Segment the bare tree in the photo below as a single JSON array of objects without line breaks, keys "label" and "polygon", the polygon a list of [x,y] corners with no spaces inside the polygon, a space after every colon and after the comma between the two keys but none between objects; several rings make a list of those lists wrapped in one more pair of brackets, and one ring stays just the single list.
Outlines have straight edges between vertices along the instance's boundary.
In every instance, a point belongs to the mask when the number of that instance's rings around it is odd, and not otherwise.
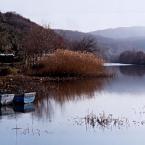
[{"label": "bare tree", "polygon": [[83,38],[79,41],[73,41],[71,44],[72,49],[76,51],[88,52],[92,52],[93,53],[97,51],[97,41],[92,37],[85,37]]},{"label": "bare tree", "polygon": [[23,41],[23,45],[25,52],[25,57],[27,61],[30,61],[34,63],[36,62],[38,58],[41,58],[43,54],[48,53],[50,53],[59,48],[63,48],[64,46],[63,39],[59,36],[52,30],[48,27],[45,28],[37,26],[33,26],[30,30],[30,32],[26,34],[26,35]]}]

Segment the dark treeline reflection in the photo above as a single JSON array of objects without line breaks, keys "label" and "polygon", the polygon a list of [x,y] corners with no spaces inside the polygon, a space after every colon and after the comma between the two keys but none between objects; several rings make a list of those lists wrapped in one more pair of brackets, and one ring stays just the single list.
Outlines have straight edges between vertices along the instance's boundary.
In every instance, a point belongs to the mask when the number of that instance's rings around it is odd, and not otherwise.
[{"label": "dark treeline reflection", "polygon": [[133,76],[144,76],[145,74],[145,66],[139,65],[132,65],[128,66],[122,66],[119,68],[121,73],[124,75]]},{"label": "dark treeline reflection", "polygon": [[104,80],[103,78],[97,79],[89,79],[63,80],[59,80],[47,81],[43,78],[38,80],[39,79],[25,78],[16,77],[14,78],[6,78],[0,79],[0,88],[1,92],[9,92],[14,93],[27,92],[34,91],[38,94],[37,95],[35,103],[35,110],[34,114],[39,118],[41,118],[45,117],[49,119],[51,119],[53,114],[54,114],[55,103],[60,104],[58,105],[63,106],[64,103],[68,101],[73,101],[92,98],[95,94],[95,92],[100,91],[102,90],[104,86],[109,80],[105,78]]}]

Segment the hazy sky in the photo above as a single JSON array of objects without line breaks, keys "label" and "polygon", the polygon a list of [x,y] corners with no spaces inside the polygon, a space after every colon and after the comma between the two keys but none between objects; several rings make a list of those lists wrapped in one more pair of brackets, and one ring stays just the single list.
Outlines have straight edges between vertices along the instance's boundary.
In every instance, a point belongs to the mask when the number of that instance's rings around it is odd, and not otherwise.
[{"label": "hazy sky", "polygon": [[85,31],[90,31],[107,28],[121,27],[132,26],[145,26],[145,0],[0,0],[0,9],[2,12],[11,11],[15,11],[20,14],[40,24],[48,24],[53,28],[67,29]]}]

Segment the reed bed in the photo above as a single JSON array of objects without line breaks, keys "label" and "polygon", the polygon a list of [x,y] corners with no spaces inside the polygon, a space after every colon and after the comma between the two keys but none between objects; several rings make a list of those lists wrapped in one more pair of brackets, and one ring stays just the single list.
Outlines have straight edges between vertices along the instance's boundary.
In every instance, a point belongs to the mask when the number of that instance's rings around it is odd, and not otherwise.
[{"label": "reed bed", "polygon": [[94,54],[88,53],[77,52],[68,50],[57,49],[53,54],[50,54],[44,57],[38,62],[37,67],[34,67],[33,70],[33,75],[41,76],[45,76],[64,77],[98,77],[105,76],[106,74],[105,69],[103,65],[104,61],[99,57],[95,56]]}]

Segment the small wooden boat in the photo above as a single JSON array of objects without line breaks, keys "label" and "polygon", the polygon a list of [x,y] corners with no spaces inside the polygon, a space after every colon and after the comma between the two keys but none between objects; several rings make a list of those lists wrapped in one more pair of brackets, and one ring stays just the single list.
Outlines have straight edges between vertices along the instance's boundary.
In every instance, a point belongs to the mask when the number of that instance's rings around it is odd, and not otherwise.
[{"label": "small wooden boat", "polygon": [[35,99],[36,93],[37,92],[29,92],[31,93],[27,93],[16,95],[14,97],[14,103],[18,103],[23,104],[33,103]]},{"label": "small wooden boat", "polygon": [[12,103],[14,98],[14,94],[0,94],[0,104],[3,105],[8,105]]},{"label": "small wooden boat", "polygon": [[33,112],[35,111],[35,108],[33,103],[30,103],[28,104],[15,105],[14,108],[15,113],[16,112],[20,112],[24,113]]}]

